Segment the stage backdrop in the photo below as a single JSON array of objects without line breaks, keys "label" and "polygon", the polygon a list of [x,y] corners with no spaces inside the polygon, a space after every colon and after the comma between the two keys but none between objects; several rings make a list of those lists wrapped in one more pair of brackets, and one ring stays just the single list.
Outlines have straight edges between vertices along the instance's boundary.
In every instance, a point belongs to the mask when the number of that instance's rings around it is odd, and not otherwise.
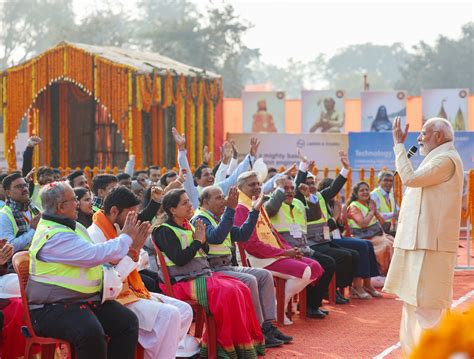
[{"label": "stage backdrop", "polygon": [[[298,149],[311,160],[315,160],[316,166],[320,169],[327,167],[333,169],[341,166],[338,153],[340,150],[347,151],[348,145],[347,134],[259,134],[255,136],[261,141],[258,153],[258,157],[262,157],[268,167],[276,167],[277,169],[281,166],[287,167],[299,162],[298,153]],[[228,139],[233,139],[237,145],[241,159],[248,153],[250,138],[254,135],[250,134],[242,134],[228,134]]]},{"label": "stage backdrop", "polygon": [[247,133],[251,132],[256,133],[264,132],[281,133],[285,132],[285,92],[251,92],[243,91],[242,94],[243,120],[243,131]]},{"label": "stage backdrop", "polygon": [[444,118],[451,122],[455,131],[464,131],[468,128],[467,124],[468,118],[468,103],[469,89],[431,89],[427,90],[422,90],[423,123],[428,119],[432,117],[439,117]]},{"label": "stage backdrop", "polygon": [[406,122],[406,91],[400,91],[374,92],[367,91],[365,92],[361,92],[361,114],[362,120],[361,127],[361,131],[374,131],[376,132],[391,131],[393,121],[396,116],[401,116],[402,124],[404,126]]},{"label": "stage backdrop", "polygon": [[[349,159],[352,167],[355,169],[362,167],[366,168],[374,167],[377,171],[385,167],[390,170],[395,169],[395,160],[393,150],[393,140],[392,133],[386,132],[381,133],[361,132],[349,132]],[[474,132],[462,131],[464,132],[457,132],[455,138],[455,145],[462,159],[465,171],[474,168]],[[419,132],[410,132],[407,137],[405,144],[407,149],[414,145],[418,147],[417,137],[419,136]],[[415,169],[420,164],[424,157],[418,153],[410,159]]]},{"label": "stage backdrop", "polygon": [[[344,132],[345,113],[344,106],[344,91],[340,90],[335,91],[331,90],[318,91],[314,90],[303,90],[301,93],[301,122],[301,133],[317,133],[326,132],[339,133]],[[332,121],[329,125],[327,121]]]}]

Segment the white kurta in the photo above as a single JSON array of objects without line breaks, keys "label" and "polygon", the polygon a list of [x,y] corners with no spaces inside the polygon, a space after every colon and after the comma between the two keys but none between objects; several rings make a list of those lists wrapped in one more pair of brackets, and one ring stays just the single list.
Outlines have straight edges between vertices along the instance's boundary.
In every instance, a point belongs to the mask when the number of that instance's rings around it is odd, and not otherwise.
[{"label": "white kurta", "polygon": [[[154,359],[156,358],[171,359],[175,358],[179,342],[185,337],[192,323],[193,313],[191,306],[184,302],[161,294],[151,293],[153,300],[143,299],[127,304],[127,307],[135,313],[139,321],[139,343],[144,349],[145,359]],[[107,240],[103,233],[97,225],[93,224],[88,229],[88,233],[94,243],[103,243]]]}]

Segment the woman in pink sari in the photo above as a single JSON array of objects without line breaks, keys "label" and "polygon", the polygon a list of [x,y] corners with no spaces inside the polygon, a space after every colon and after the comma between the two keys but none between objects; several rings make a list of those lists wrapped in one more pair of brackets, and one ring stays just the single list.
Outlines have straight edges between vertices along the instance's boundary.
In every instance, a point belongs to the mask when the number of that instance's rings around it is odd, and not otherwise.
[{"label": "woman in pink sari", "polygon": [[[218,356],[237,358],[254,358],[264,354],[264,338],[253,307],[250,292],[247,286],[238,280],[218,273],[212,273],[205,254],[208,249],[205,236],[205,225],[200,221],[196,222],[196,229],[189,222],[194,213],[193,208],[188,196],[183,189],[169,191],[164,197],[162,203],[162,208],[166,212],[168,219],[153,230],[153,240],[163,253],[173,285],[173,290],[177,298],[181,300],[195,300],[213,314],[216,323],[218,351]],[[205,331],[201,348],[201,356],[207,356],[207,334]]]}]

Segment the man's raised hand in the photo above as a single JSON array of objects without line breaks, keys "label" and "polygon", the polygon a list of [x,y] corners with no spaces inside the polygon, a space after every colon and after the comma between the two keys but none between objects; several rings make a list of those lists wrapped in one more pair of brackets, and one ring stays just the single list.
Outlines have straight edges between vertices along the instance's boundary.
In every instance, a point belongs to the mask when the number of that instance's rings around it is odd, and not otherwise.
[{"label": "man's raised hand", "polygon": [[234,186],[230,188],[228,196],[226,200],[226,207],[228,207],[234,209],[237,207],[239,198],[239,194],[238,189]]},{"label": "man's raised hand", "polygon": [[249,152],[252,157],[254,157],[257,155],[258,149],[260,145],[260,141],[256,137],[252,137],[250,140],[250,150]]},{"label": "man's raised hand", "polygon": [[185,148],[186,141],[184,133],[180,135],[176,128],[174,126],[172,129],[172,134],[177,145],[179,150],[184,150]]}]

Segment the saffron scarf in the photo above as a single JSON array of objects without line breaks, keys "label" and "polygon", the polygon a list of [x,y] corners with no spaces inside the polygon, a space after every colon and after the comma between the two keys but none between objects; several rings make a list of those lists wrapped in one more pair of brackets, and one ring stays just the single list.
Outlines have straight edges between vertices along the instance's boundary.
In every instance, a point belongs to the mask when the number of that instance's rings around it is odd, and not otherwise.
[{"label": "saffron scarf", "polygon": [[[282,242],[279,235],[272,225],[267,213],[263,205],[259,212],[259,216],[255,230],[259,240],[273,247],[278,248],[287,248]],[[239,204],[243,205],[250,211],[252,208],[252,200],[246,195],[243,192],[239,191]]]},{"label": "saffron scarf", "polygon": [[[127,280],[124,284],[122,291],[117,299],[123,305],[142,299],[150,299],[152,298],[145,286],[137,270],[135,269],[128,275]],[[104,214],[103,210],[100,210],[93,215],[93,223],[97,225],[100,228],[107,240],[113,239],[117,237],[117,232],[114,226]]]}]

